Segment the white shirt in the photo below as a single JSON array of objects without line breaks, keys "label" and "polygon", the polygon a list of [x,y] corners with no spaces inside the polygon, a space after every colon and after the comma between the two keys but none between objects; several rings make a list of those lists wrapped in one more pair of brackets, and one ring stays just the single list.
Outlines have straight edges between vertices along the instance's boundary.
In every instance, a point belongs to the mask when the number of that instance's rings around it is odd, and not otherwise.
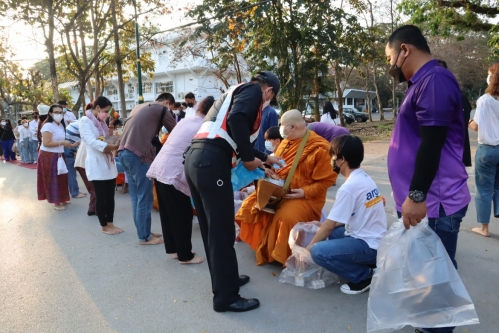
[{"label": "white shirt", "polygon": [[97,128],[88,117],[85,116],[80,119],[80,135],[86,149],[85,169],[88,180],[92,181],[95,180],[106,180],[115,179],[118,174],[114,158],[112,160],[109,166],[108,166],[106,154],[103,152],[108,143],[97,139],[100,135]]},{"label": "white shirt", "polygon": [[77,120],[76,116],[70,110],[66,109],[67,110],[64,114],[64,121],[68,124],[72,122]]},{"label": "white shirt", "polygon": [[321,122],[326,123],[330,123],[336,125],[340,125],[340,118],[332,119],[329,113],[325,113],[327,114],[322,115],[320,121]]},{"label": "white shirt", "polygon": [[[65,140],[65,133],[64,126],[60,123],[58,126],[55,121],[53,122],[44,124],[41,129],[41,133],[48,132],[52,133],[52,141],[59,142],[61,142]],[[43,144],[43,139],[42,142],[40,149],[48,152],[59,153],[63,153],[64,151],[64,146],[62,145],[55,147],[45,147]]]},{"label": "white shirt", "polygon": [[199,102],[198,102],[192,107],[193,108],[189,107],[186,109],[186,113],[185,118],[190,117],[196,116],[196,113],[198,108]]},{"label": "white shirt", "polygon": [[329,214],[328,219],[336,222],[345,224],[346,231],[344,235],[359,239],[364,240],[371,249],[378,249],[379,244],[387,230],[387,220],[383,204],[382,197],[374,181],[362,169],[356,169],[350,175],[342,186],[338,190],[336,196],[336,201]]},{"label": "white shirt", "polygon": [[31,137],[31,133],[29,127],[25,127],[21,125],[20,127],[19,125],[19,140],[23,141],[23,140],[27,138],[30,139]]},{"label": "white shirt", "polygon": [[33,120],[29,122],[29,129],[31,133],[31,140],[38,141],[37,133],[38,129],[38,122],[37,120]]},{"label": "white shirt", "polygon": [[478,124],[478,142],[481,144],[491,145],[494,146],[499,145],[499,101],[491,96],[490,94],[486,94],[477,99],[477,105],[476,112],[474,117],[474,121]]}]

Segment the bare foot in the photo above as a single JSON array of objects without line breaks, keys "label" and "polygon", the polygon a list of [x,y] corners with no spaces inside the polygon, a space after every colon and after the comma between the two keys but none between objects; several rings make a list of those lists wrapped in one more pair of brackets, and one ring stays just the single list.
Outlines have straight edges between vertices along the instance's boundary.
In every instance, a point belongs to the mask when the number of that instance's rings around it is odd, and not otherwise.
[{"label": "bare foot", "polygon": [[108,225],[104,227],[102,227],[102,232],[109,235],[113,235],[121,233],[123,231],[119,231],[116,227]]},{"label": "bare foot", "polygon": [[115,226],[114,226],[113,222],[108,222],[108,226],[113,228],[117,230],[118,232],[119,230],[119,233],[123,232],[124,230]]},{"label": "bare foot", "polygon": [[69,201],[67,201],[63,203],[63,204],[67,205],[72,203]]},{"label": "bare foot", "polygon": [[485,237],[490,237],[490,235],[489,231],[485,230],[481,229],[483,228],[477,227],[475,228],[470,229],[474,232],[479,234]]},{"label": "bare foot", "polygon": [[[172,258],[174,259],[178,259],[178,257],[177,253],[173,253],[175,254],[172,254]],[[192,254],[194,255],[197,253],[193,251],[192,250]]]},{"label": "bare foot", "polygon": [[55,204],[54,207],[54,209],[58,211],[62,211],[66,209],[64,205],[60,204]]},{"label": "bare foot", "polygon": [[152,237],[159,238],[163,235],[161,234],[155,233],[151,233]]},{"label": "bare foot", "polygon": [[87,194],[85,193],[80,192],[77,196],[73,197],[76,198],[83,198],[87,196]]},{"label": "bare foot", "polygon": [[181,264],[199,264],[204,262],[205,261],[204,258],[195,256],[194,258],[189,261],[184,261],[186,262],[180,261],[178,262]]},{"label": "bare foot", "polygon": [[152,237],[149,241],[143,242],[139,242],[140,245],[156,245],[164,243],[163,239],[154,237]]}]

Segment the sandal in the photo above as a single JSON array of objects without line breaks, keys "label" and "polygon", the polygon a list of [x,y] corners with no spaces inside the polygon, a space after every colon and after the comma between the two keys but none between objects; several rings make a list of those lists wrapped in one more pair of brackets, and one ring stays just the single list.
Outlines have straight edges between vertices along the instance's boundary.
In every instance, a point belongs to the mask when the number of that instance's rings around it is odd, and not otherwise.
[{"label": "sandal", "polygon": [[87,196],[87,195],[86,193],[78,192],[80,193],[76,196],[72,198],[83,198]]}]

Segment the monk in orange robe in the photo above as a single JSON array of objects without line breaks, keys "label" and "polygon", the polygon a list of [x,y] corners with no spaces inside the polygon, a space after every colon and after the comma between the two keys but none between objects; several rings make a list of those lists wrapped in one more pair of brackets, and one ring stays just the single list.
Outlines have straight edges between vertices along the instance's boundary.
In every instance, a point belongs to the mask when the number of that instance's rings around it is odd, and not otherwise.
[{"label": "monk in orange robe", "polygon": [[[290,191],[277,209],[275,214],[264,212],[255,207],[256,199],[256,192],[252,193],[243,203],[235,218],[241,229],[240,238],[256,251],[257,265],[278,261],[284,265],[291,252],[288,243],[289,234],[292,228],[298,223],[319,220],[321,216],[321,211],[325,203],[328,188],[334,183],[335,177],[331,164],[331,158],[329,154],[329,143],[323,138],[311,131],[290,185]],[[281,179],[285,180],[290,170],[302,139],[308,130],[301,113],[297,110],[289,110],[282,116],[280,132],[284,138],[275,153],[284,159],[287,166],[276,171],[276,175]]]}]

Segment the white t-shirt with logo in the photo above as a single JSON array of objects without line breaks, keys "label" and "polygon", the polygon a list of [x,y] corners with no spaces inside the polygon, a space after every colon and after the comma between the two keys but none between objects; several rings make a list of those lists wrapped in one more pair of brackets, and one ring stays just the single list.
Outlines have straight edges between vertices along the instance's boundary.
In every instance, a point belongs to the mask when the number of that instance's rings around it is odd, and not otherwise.
[{"label": "white t-shirt with logo", "polygon": [[370,176],[360,169],[356,169],[350,175],[342,186],[338,190],[336,196],[336,201],[329,214],[328,219],[336,222],[345,224],[346,231],[344,235],[364,240],[370,248],[377,250],[381,240],[387,231],[387,219],[384,208],[381,194],[377,186]]}]

